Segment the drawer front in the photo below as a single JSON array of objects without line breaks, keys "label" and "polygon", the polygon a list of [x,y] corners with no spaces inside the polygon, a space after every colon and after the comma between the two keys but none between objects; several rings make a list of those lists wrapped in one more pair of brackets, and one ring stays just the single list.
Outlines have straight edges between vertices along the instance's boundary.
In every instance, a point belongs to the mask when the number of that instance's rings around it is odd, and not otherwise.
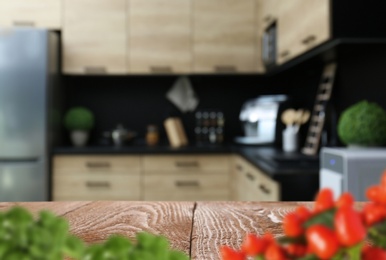
[{"label": "drawer front", "polygon": [[124,172],[139,171],[140,169],[140,156],[55,156],[53,166],[55,170],[60,169],[75,169],[82,172],[105,172],[103,173],[113,172],[126,171]]},{"label": "drawer front", "polygon": [[147,200],[222,200],[229,200],[230,193],[229,184],[230,186],[229,174],[219,173],[207,173],[204,175],[197,176],[197,174],[167,174],[169,175],[149,174],[144,177],[144,199]]},{"label": "drawer front", "polygon": [[279,201],[280,199],[280,186],[277,182],[273,180],[261,173],[259,173],[259,178],[257,186],[258,192],[259,201]]},{"label": "drawer front", "polygon": [[68,171],[58,171],[53,178],[53,198],[55,201],[60,200],[141,200],[140,191],[140,173],[132,174],[116,174],[107,176],[103,174],[98,174],[92,175],[88,174],[76,173]]},{"label": "drawer front", "polygon": [[147,156],[143,157],[143,169],[146,171],[156,171],[162,173],[162,171],[168,172],[173,171],[222,171],[227,172],[229,171],[230,163],[229,156],[206,155],[204,156]]}]

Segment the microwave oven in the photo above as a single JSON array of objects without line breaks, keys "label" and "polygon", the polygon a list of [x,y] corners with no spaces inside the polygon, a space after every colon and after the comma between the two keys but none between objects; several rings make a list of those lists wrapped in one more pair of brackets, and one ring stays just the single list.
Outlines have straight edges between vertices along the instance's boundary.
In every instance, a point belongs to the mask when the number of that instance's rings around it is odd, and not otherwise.
[{"label": "microwave oven", "polygon": [[321,150],[320,172],[319,176],[320,180],[320,188],[331,188],[334,194],[334,198],[337,199],[343,192],[349,192],[354,196],[357,201],[366,201],[365,191],[369,186],[376,185],[379,183],[382,173],[386,168],[386,148],[333,148],[323,147]]}]

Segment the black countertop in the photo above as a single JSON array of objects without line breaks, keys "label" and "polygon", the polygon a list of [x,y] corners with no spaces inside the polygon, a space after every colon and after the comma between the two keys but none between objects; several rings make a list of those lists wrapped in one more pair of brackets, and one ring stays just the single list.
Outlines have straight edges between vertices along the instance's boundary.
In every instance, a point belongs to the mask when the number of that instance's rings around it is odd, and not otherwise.
[{"label": "black countertop", "polygon": [[107,146],[91,146],[78,148],[72,147],[57,147],[52,150],[54,155],[65,155],[90,154],[94,155],[103,154],[140,154],[157,154],[161,155],[166,154],[228,154],[232,153],[240,155],[269,175],[274,178],[285,175],[313,175],[319,173],[319,158],[306,156],[299,153],[285,153],[280,149],[270,146],[251,146],[230,144],[220,145],[207,145],[195,146],[193,145],[180,148],[173,148],[167,145],[162,145],[151,147],[139,144],[134,144],[121,147]]}]

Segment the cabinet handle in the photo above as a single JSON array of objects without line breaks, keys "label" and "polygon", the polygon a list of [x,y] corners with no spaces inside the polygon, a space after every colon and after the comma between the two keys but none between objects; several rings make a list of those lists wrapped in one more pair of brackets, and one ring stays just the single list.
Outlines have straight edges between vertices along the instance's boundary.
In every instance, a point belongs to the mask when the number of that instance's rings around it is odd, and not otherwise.
[{"label": "cabinet handle", "polygon": [[268,189],[265,185],[261,184],[260,183],[259,188],[260,190],[267,194],[271,194],[271,190]]},{"label": "cabinet handle", "polygon": [[249,180],[254,181],[255,180],[255,176],[254,176],[251,174],[247,172],[246,175],[246,176]]},{"label": "cabinet handle", "polygon": [[90,74],[106,74],[107,72],[106,68],[102,66],[98,67],[99,66],[88,66],[84,68],[85,72],[85,73]]},{"label": "cabinet handle", "polygon": [[302,40],[302,43],[306,45],[307,45],[315,41],[316,40],[316,36],[315,35],[311,35]]},{"label": "cabinet handle", "polygon": [[235,66],[231,65],[218,65],[214,66],[214,68],[215,72],[224,73],[232,73],[237,72],[237,68]]},{"label": "cabinet handle", "polygon": [[265,22],[268,22],[272,20],[272,16],[271,15],[267,15],[264,19]]},{"label": "cabinet handle", "polygon": [[287,50],[285,51],[284,51],[280,53],[280,57],[284,58],[288,56],[289,56],[290,52]]},{"label": "cabinet handle", "polygon": [[236,165],[236,169],[239,171],[243,171],[243,167],[240,165]]},{"label": "cabinet handle", "polygon": [[171,66],[151,66],[150,69],[151,72],[154,73],[172,73],[173,71]]},{"label": "cabinet handle", "polygon": [[111,186],[109,182],[105,181],[87,181],[86,184],[87,187],[90,188],[110,188]]},{"label": "cabinet handle", "polygon": [[110,168],[111,166],[112,165],[108,162],[87,162],[86,165],[88,168]]},{"label": "cabinet handle", "polygon": [[175,166],[178,167],[199,167],[199,163],[196,161],[182,161],[178,162],[179,161],[175,162]]},{"label": "cabinet handle", "polygon": [[175,184],[175,186],[180,187],[199,187],[200,185],[199,181],[176,181]]},{"label": "cabinet handle", "polygon": [[13,24],[15,26],[26,26],[33,27],[35,26],[35,22],[31,21],[14,21]]}]

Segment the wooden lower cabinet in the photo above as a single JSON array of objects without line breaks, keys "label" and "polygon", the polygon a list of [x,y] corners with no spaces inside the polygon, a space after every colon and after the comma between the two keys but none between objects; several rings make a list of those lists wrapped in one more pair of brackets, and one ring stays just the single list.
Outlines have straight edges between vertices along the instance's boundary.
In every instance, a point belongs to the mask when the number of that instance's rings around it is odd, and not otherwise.
[{"label": "wooden lower cabinet", "polygon": [[141,187],[140,156],[75,156],[55,156],[53,163],[53,181],[52,196],[54,201],[63,200],[141,200]]},{"label": "wooden lower cabinet", "polygon": [[161,155],[154,156],[144,156],[143,161],[143,187],[145,200],[177,200],[182,201],[213,200],[230,200],[230,173],[229,156],[209,155],[192,155],[194,156],[180,155],[167,156]]},{"label": "wooden lower cabinet", "polygon": [[280,185],[266,174],[256,167],[248,162],[240,156],[234,156],[233,161],[233,167],[232,172],[233,178],[232,198],[233,200],[250,201],[280,201]]},{"label": "wooden lower cabinet", "polygon": [[184,173],[179,173],[166,174],[152,173],[145,173],[144,180],[144,200],[171,200],[184,201],[207,200],[229,200],[229,174],[221,172],[198,172]]},{"label": "wooden lower cabinet", "polygon": [[259,169],[238,155],[145,155],[141,156],[127,155],[58,155],[53,158],[53,178],[52,195],[54,201],[63,200],[137,200],[160,201],[204,201],[209,200],[276,201],[280,200],[280,185]]}]

